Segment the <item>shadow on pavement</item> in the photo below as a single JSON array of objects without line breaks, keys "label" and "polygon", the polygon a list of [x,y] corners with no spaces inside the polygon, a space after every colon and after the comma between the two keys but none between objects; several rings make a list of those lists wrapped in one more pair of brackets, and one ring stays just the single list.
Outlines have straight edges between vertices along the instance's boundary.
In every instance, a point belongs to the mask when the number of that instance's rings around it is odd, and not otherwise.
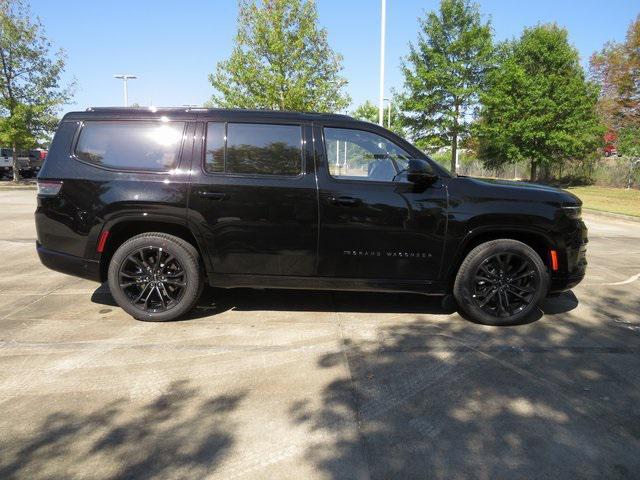
[{"label": "shadow on pavement", "polygon": [[99,478],[123,479],[128,478],[200,478],[212,473],[221,457],[234,443],[234,425],[229,416],[239,405],[245,396],[245,392],[208,398],[184,381],[176,381],[169,386],[164,394],[145,404],[131,403],[128,398],[121,398],[90,412],[60,411],[48,414],[39,425],[33,427],[33,436],[3,434],[0,438],[0,478],[79,478],[94,474]]},{"label": "shadow on pavement", "polygon": [[[318,368],[333,368],[343,364],[350,375],[325,386],[320,410],[312,407],[317,401],[314,397],[290,404],[291,420],[332,441],[310,447],[306,457],[332,479],[343,479],[344,464],[358,463],[372,479],[401,478],[484,478],[638,478],[640,467],[640,337],[616,325],[610,316],[611,295],[596,300],[588,315],[568,313],[511,329],[478,326],[465,322],[426,322],[419,318],[410,323],[379,326],[376,335],[361,336],[356,321],[343,326],[342,351],[324,356],[318,360]],[[565,295],[546,306],[548,313],[575,307],[573,299]],[[640,298],[626,298],[626,312],[640,311]],[[358,424],[359,436],[349,435],[349,425]]]},{"label": "shadow on pavement", "polygon": [[[219,314],[230,310],[245,311],[268,311],[331,312],[374,313],[416,313],[438,315],[449,315],[457,311],[453,300],[444,300],[443,297],[414,294],[291,290],[263,289],[225,289],[205,288],[197,306],[181,320],[191,320]],[[546,299],[537,311],[518,325],[531,323],[540,319],[543,314],[554,314],[567,312],[577,307],[578,301],[573,292],[569,291]],[[103,284],[93,294],[91,300],[95,303],[111,306],[117,306],[110,293],[107,285]]]}]

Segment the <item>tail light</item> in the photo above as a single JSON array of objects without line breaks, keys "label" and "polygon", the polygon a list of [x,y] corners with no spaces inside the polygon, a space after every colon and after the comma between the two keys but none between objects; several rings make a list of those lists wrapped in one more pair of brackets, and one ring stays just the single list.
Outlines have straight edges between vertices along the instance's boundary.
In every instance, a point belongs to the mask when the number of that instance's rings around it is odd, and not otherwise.
[{"label": "tail light", "polygon": [[38,180],[37,185],[37,192],[38,196],[51,197],[56,196],[59,192],[63,184],[63,181],[53,180]]},{"label": "tail light", "polygon": [[40,160],[45,160],[47,156],[48,151],[42,150],[39,152],[39,156]]}]

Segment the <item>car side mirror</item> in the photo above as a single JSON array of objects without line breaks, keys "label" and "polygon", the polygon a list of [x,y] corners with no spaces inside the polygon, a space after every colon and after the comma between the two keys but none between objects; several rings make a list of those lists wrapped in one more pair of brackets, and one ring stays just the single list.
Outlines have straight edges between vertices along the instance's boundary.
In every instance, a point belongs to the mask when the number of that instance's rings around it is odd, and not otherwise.
[{"label": "car side mirror", "polygon": [[431,185],[439,178],[433,171],[430,165],[426,161],[419,159],[411,159],[408,161],[407,174],[407,180],[412,183],[419,185]]}]

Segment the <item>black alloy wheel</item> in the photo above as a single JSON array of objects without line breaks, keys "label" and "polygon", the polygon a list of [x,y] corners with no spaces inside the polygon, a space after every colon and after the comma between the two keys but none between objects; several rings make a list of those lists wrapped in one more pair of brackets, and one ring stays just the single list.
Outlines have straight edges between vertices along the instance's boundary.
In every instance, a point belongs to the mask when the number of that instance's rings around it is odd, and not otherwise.
[{"label": "black alloy wheel", "polygon": [[111,258],[108,273],[109,288],[116,303],[134,318],[146,321],[171,321],[179,318],[193,308],[201,293],[204,285],[204,277],[199,258],[198,252],[195,247],[183,239],[173,235],[156,232],[150,232],[135,236],[121,244]]},{"label": "black alloy wheel", "polygon": [[454,285],[453,293],[460,311],[473,321],[489,325],[510,325],[532,320],[532,316],[536,311],[540,316],[540,310],[536,307],[547,294],[549,282],[549,274],[539,254],[529,246],[519,241],[511,239],[497,239],[480,244],[469,252],[458,269]]},{"label": "black alloy wheel", "polygon": [[128,255],[120,267],[119,274],[119,286],[134,306],[146,312],[164,312],[176,306],[182,297],[187,286],[188,280],[183,267],[176,257],[170,254],[161,247],[157,246],[146,246],[138,249]]},{"label": "black alloy wheel", "polygon": [[523,311],[533,302],[540,280],[533,264],[527,257],[514,253],[499,253],[490,256],[483,261],[477,269],[474,280],[473,298],[479,308],[488,314],[497,317],[511,317]]}]

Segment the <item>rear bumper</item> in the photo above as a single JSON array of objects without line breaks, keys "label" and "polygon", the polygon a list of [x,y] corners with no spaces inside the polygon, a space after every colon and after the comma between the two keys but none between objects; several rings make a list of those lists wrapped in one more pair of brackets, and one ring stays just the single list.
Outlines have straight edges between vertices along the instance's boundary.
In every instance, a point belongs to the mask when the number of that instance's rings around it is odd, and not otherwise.
[{"label": "rear bumper", "polygon": [[44,248],[39,242],[36,242],[36,246],[39,257],[42,264],[51,269],[59,272],[99,282],[101,280],[100,275],[100,265],[98,261],[90,260]]}]

